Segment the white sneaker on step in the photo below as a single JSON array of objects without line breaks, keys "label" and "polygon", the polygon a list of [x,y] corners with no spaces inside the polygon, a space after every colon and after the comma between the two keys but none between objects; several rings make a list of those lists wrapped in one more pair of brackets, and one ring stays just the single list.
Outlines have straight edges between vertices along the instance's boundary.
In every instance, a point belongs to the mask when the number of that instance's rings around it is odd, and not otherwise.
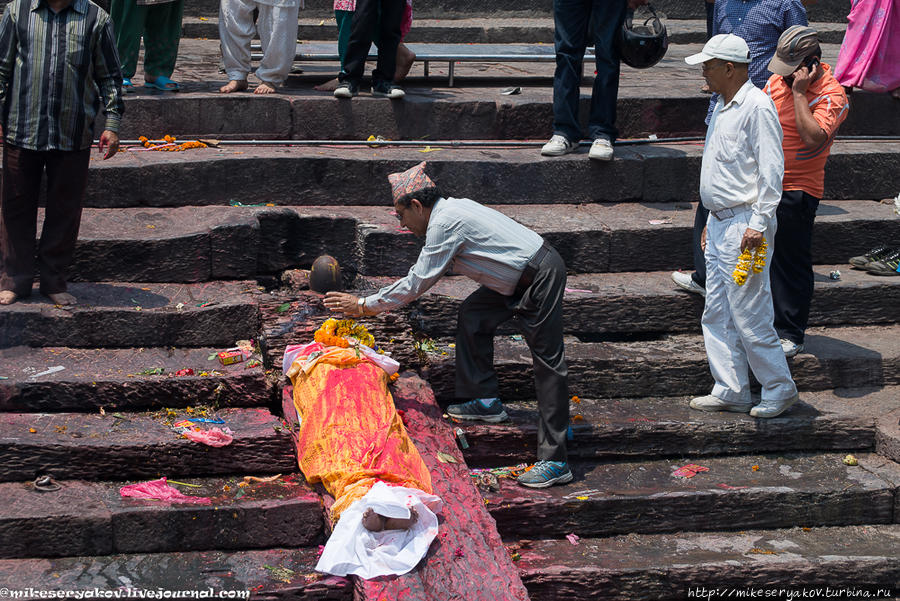
[{"label": "white sneaker on step", "polygon": [[705,288],[696,283],[690,274],[679,271],[671,273],[671,278],[677,286],[685,290],[699,294],[704,297],[706,296],[706,292]]},{"label": "white sneaker on step", "polygon": [[753,402],[749,401],[741,403],[735,402],[729,402],[712,395],[705,395],[707,396],[697,397],[690,401],[690,407],[694,409],[709,412],[713,412],[724,411],[746,413],[750,411],[753,406]]},{"label": "white sneaker on step", "polygon": [[760,418],[772,418],[782,414],[793,405],[799,401],[799,394],[795,394],[794,396],[788,399],[780,401],[764,400],[750,410],[750,416]]},{"label": "white sneaker on step", "polygon": [[611,141],[605,138],[596,138],[593,142],[589,152],[589,158],[594,160],[609,161],[613,159],[613,155],[614,153]]},{"label": "white sneaker on step", "polygon": [[561,156],[576,151],[578,148],[578,143],[572,142],[562,135],[555,134],[551,138],[542,148],[541,153],[544,156]]}]

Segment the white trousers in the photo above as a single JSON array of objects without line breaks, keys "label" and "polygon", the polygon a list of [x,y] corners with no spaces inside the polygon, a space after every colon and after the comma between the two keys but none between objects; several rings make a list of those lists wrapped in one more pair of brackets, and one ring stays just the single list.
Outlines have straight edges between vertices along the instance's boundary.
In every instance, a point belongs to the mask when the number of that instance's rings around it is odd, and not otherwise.
[{"label": "white trousers", "polygon": [[[255,74],[261,81],[277,86],[284,82],[291,69],[296,52],[299,6],[298,2],[288,6],[274,6],[252,0],[221,0],[219,15],[219,32],[224,66],[229,80],[246,80],[251,68],[250,43],[258,29],[263,53],[263,57]],[[259,10],[257,22],[254,28],[253,9]]]},{"label": "white trousers", "polygon": [[751,402],[748,366],[762,386],[762,400],[782,401],[793,397],[797,392],[774,325],[773,304],[769,276],[769,265],[774,252],[775,224],[764,233],[768,246],[766,263],[763,273],[750,273],[744,286],[738,286],[731,278],[740,253],[740,245],[752,212],[748,209],[732,217],[720,220],[710,213],[707,223],[707,242],[705,257],[707,273],[705,306],[701,322],[709,364],[715,383],[711,395],[728,402],[747,403]]}]

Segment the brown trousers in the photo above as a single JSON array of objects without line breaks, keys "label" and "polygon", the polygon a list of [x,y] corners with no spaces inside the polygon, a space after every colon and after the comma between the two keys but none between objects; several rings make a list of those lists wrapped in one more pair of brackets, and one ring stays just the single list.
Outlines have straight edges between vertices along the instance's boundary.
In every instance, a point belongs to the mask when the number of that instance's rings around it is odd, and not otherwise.
[{"label": "brown trousers", "polygon": [[[35,151],[17,147],[4,142],[2,188],[0,199],[0,289],[12,291],[22,298],[30,295],[36,270],[40,272],[40,291],[44,294],[53,294],[66,291],[67,269],[71,262],[77,240],[87,179],[90,149],[75,151]],[[47,206],[39,244],[36,244],[37,215],[41,180],[45,168],[47,173]]]}]

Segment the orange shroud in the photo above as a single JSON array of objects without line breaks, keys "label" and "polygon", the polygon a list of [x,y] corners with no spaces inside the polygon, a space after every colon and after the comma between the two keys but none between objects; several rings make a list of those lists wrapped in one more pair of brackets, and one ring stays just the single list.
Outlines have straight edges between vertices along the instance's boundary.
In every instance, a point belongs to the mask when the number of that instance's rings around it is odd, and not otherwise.
[{"label": "orange shroud", "polygon": [[413,488],[432,494],[430,473],[408,434],[396,409],[388,385],[389,377],[387,373],[351,348],[345,349],[315,344],[307,347],[311,353],[317,348],[324,353],[314,360],[314,366],[306,372],[302,366],[308,355],[297,357],[287,374],[293,384],[293,400],[301,420],[298,436],[298,464],[309,483],[321,482],[335,500],[332,510],[332,521],[337,522],[341,513],[355,501],[364,496],[377,481]]}]

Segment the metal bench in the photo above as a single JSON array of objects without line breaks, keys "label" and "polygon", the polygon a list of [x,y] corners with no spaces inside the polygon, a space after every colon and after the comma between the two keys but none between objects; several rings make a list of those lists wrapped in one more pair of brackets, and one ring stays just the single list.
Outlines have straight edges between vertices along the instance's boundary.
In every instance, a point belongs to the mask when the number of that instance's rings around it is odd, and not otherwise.
[{"label": "metal bench", "polygon": [[[495,44],[434,44],[414,43],[405,45],[416,54],[416,62],[424,62],[424,76],[429,78],[429,62],[448,62],[448,86],[454,87],[454,67],[457,62],[494,62],[498,63],[517,62],[555,62],[555,51],[552,45],[523,44],[519,45]],[[298,43],[295,61],[300,62],[327,61],[340,62],[336,42],[313,42],[311,43]],[[262,56],[259,43],[251,46],[253,60],[260,60]],[[585,53],[585,62],[595,60],[592,47]],[[368,60],[377,60],[377,50],[373,47],[376,52],[369,55]]]}]

